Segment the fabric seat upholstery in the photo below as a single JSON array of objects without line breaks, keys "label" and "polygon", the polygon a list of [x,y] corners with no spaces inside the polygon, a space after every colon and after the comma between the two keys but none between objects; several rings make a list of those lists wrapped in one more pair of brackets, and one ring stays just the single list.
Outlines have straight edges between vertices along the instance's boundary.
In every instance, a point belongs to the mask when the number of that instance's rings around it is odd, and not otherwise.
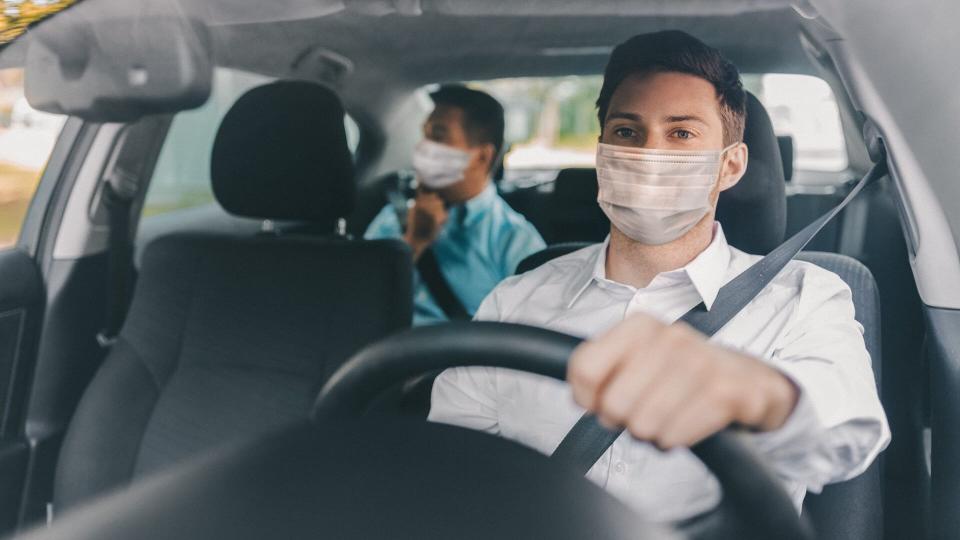
[{"label": "fabric seat upholstery", "polygon": [[[307,417],[316,390],[351,354],[370,343],[411,324],[412,277],[409,250],[397,241],[358,241],[322,236],[261,234],[250,236],[184,233],[158,238],[144,252],[140,274],[127,319],[116,343],[85,392],[65,437],[55,480],[55,505],[59,510],[231,440],[249,437]],[[239,100],[224,120],[214,148],[212,172],[215,194],[229,212],[263,219],[293,219],[331,227],[352,208],[352,163],[343,129],[343,110],[334,94],[313,84],[282,82],[256,88]],[[303,137],[318,144],[307,153]]]}]

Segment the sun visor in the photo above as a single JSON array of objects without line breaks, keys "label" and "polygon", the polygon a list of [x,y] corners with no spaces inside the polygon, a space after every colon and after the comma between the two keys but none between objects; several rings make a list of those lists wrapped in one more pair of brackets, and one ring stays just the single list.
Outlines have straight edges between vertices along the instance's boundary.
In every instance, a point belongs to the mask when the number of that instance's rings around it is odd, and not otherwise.
[{"label": "sun visor", "polygon": [[210,95],[213,66],[210,36],[205,25],[195,19],[167,16],[118,17],[97,19],[65,16],[74,13],[66,13],[42,23],[30,34],[25,63],[25,96],[32,107],[46,112],[76,116],[93,122],[129,122],[148,115],[176,112],[201,106]]}]

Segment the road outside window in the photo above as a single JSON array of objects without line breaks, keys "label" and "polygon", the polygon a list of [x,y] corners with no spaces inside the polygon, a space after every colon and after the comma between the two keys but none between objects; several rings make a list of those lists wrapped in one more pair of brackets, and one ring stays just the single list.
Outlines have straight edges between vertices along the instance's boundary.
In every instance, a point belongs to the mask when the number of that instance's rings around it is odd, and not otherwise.
[{"label": "road outside window", "polygon": [[2,69],[0,73],[0,249],[6,249],[16,244],[27,210],[66,117],[44,113],[31,108],[23,95],[23,69]]}]

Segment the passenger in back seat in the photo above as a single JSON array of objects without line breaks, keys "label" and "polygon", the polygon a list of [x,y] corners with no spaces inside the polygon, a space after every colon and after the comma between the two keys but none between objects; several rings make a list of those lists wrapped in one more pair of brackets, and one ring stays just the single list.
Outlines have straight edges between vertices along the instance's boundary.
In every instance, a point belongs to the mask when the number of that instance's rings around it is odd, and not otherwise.
[{"label": "passenger in back seat", "polygon": [[488,94],[458,85],[446,85],[431,95],[436,107],[424,124],[424,138],[416,147],[413,163],[419,185],[415,201],[402,224],[393,206],[388,204],[374,219],[365,233],[366,239],[401,238],[411,247],[418,269],[415,288],[414,324],[427,324],[472,317],[483,299],[500,281],[513,274],[517,264],[527,256],[544,248],[545,244],[536,229],[501,198],[491,180],[491,173],[499,161],[504,135],[504,115],[502,106]]}]

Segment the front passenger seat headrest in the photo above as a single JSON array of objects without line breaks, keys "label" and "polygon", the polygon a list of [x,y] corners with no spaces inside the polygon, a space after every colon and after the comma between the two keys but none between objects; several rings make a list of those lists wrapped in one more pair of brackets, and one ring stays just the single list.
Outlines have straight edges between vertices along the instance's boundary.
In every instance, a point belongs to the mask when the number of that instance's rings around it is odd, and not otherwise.
[{"label": "front passenger seat headrest", "polygon": [[782,242],[786,228],[786,201],[784,171],[778,143],[771,121],[764,107],[756,97],[748,92],[746,121],[743,141],[749,148],[748,164],[744,175],[735,186],[721,193],[717,206],[716,219],[721,223],[730,244],[746,252],[756,254],[766,254]]},{"label": "front passenger seat headrest", "polygon": [[336,221],[352,212],[355,196],[354,164],[347,142],[344,124],[344,110],[337,96],[325,87],[305,81],[280,81],[254,88],[241,96],[224,117],[214,142],[211,160],[211,178],[215,197],[223,208],[234,215],[263,219],[303,221],[333,229]]}]

